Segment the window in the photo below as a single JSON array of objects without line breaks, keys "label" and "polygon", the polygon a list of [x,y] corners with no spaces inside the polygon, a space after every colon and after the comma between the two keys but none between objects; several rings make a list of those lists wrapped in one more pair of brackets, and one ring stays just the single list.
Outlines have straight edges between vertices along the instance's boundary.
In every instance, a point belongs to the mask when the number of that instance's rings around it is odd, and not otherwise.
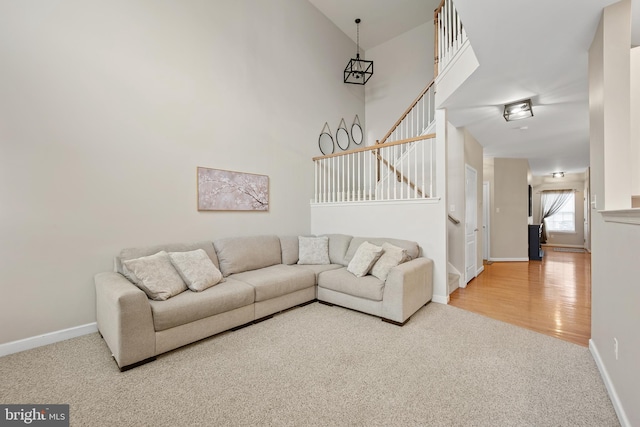
[{"label": "window", "polygon": [[545,219],[545,225],[548,231],[559,232],[575,232],[575,193],[571,192],[562,206],[557,212]]}]

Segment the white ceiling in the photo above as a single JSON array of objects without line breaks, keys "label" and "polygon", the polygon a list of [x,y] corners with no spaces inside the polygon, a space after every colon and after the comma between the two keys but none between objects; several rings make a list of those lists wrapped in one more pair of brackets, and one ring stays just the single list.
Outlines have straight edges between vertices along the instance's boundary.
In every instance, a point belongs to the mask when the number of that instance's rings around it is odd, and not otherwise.
[{"label": "white ceiling", "polygon": [[[454,0],[481,66],[445,104],[449,119],[457,127],[465,126],[483,146],[485,156],[496,157],[528,158],[533,175],[546,175],[554,171],[582,172],[589,166],[589,145],[587,52],[592,40],[603,8],[617,0],[539,0],[534,2],[518,0]],[[439,4],[439,0],[309,0],[355,42],[356,37],[355,18],[361,18],[360,45],[364,50],[378,45],[433,19],[433,9]],[[503,104],[526,98],[533,98],[534,118],[508,123],[501,116]],[[633,0],[632,45],[640,45],[640,0]]]}]

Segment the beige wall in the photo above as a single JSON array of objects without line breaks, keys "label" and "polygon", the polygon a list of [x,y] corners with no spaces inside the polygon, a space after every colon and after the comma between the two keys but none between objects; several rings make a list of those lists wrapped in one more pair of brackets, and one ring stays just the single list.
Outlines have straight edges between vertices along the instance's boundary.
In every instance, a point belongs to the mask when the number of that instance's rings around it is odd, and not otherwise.
[{"label": "beige wall", "polygon": [[[604,221],[601,210],[616,208],[620,205],[614,194],[610,200],[610,190],[618,185],[625,189],[625,183],[616,182],[622,175],[610,171],[617,166],[606,158],[618,159],[618,167],[624,168],[624,162],[630,162],[630,147],[622,138],[626,137],[628,142],[631,119],[629,112],[629,93],[630,1],[626,0],[606,8],[589,52],[590,131],[591,179],[592,193],[598,196],[597,207],[591,210],[592,222],[592,284],[591,349],[602,373],[622,424],[631,426],[640,425],[640,408],[637,404],[640,393],[640,370],[637,365],[640,358],[640,341],[637,336],[640,323],[640,311],[637,303],[640,299],[638,251],[640,244],[640,225]],[[618,358],[614,350],[615,339],[618,344]],[[637,220],[640,216],[636,213],[632,218]],[[626,132],[618,127],[627,128]],[[605,193],[606,198],[600,198]]]},{"label": "beige wall", "polygon": [[490,256],[492,260],[504,260],[509,261],[528,260],[528,160],[522,159],[493,158],[495,159],[484,159],[484,181],[489,181],[491,188],[491,198],[492,202],[490,224],[491,231]]},{"label": "beige wall", "polygon": [[[631,125],[629,119],[631,103],[630,88],[630,26],[623,17],[625,25],[618,25],[616,31],[601,22],[590,50],[589,64],[590,80],[590,124],[593,147],[590,152],[590,158],[595,184],[592,188],[592,195],[596,197],[597,209],[626,209],[631,207],[631,173],[632,163],[630,148]],[[605,9],[605,15],[615,16],[626,1],[615,4],[619,6]],[[617,76],[613,80],[608,76]]]},{"label": "beige wall", "polygon": [[[313,194],[312,156],[319,155],[317,140],[325,120],[333,125],[358,114],[364,121],[364,88],[342,83],[342,72],[356,45],[309,2],[296,0],[204,2],[157,2],[152,0],[96,2],[53,0],[49,2],[0,2],[0,213],[0,326],[0,344],[95,321],[93,274],[112,268],[112,257],[123,247],[182,241],[209,240],[225,236],[272,233],[308,233],[310,228],[309,201]],[[196,166],[202,166],[268,175],[270,180],[270,209],[268,213],[200,212],[196,210]]]},{"label": "beige wall", "polygon": [[585,174],[566,174],[564,178],[542,177],[533,177],[532,181],[533,193],[532,197],[533,205],[533,224],[540,224],[540,208],[542,191],[551,190],[569,189],[574,190],[575,228],[575,233],[567,233],[547,232],[547,244],[552,245],[584,247],[585,243],[584,226],[584,220]]},{"label": "beige wall", "polygon": [[477,216],[476,220],[478,225],[476,267],[479,271],[483,265],[482,254],[482,248],[483,238],[481,230],[482,223],[483,165],[483,148],[467,130],[462,128],[456,128],[447,122],[447,210],[450,215],[462,222],[458,226],[447,220],[448,262],[452,264],[460,273],[463,277],[466,269],[466,241],[465,232],[466,210],[466,164],[477,170],[477,184],[476,188],[477,194]]},{"label": "beige wall", "polygon": [[434,31],[433,22],[428,22],[394,38],[378,46],[366,50],[366,59],[374,61],[374,74],[366,86],[366,109],[367,127],[365,131],[367,145],[375,144],[376,140],[381,140],[425,87],[433,78],[433,55]]},{"label": "beige wall", "polygon": [[[447,121],[447,212],[453,217],[459,220],[460,224],[455,224],[447,220],[447,240],[448,260],[462,276],[464,281],[465,263],[465,152],[465,134],[464,129],[458,129]],[[456,289],[450,288],[451,292]]]}]

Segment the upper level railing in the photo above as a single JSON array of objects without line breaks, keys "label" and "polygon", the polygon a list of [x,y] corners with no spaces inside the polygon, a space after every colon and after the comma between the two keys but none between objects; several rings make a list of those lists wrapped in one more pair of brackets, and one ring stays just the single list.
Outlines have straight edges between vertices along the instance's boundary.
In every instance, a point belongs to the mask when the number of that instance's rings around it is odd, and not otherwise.
[{"label": "upper level railing", "polygon": [[435,117],[435,101],[434,80],[432,80],[418,96],[396,122],[385,136],[380,140],[375,143],[382,144],[395,141],[412,138],[422,135],[426,129],[430,126]]},{"label": "upper level railing", "polygon": [[448,64],[467,40],[467,35],[452,0],[443,0],[434,12],[435,42],[435,51],[434,76],[436,76],[445,69]]},{"label": "upper level railing", "polygon": [[[314,203],[352,202],[356,201],[425,199],[434,197],[435,179],[435,134],[429,134],[409,139],[366,147],[350,151],[314,158],[315,168],[315,188]],[[397,159],[394,163],[385,159]]]}]

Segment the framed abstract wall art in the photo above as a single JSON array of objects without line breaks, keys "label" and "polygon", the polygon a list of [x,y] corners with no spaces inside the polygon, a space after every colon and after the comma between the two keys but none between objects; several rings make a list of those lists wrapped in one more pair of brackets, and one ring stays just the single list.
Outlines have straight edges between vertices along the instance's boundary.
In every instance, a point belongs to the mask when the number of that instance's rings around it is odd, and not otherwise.
[{"label": "framed abstract wall art", "polygon": [[197,167],[197,174],[198,211],[269,211],[269,176],[199,167]]}]

